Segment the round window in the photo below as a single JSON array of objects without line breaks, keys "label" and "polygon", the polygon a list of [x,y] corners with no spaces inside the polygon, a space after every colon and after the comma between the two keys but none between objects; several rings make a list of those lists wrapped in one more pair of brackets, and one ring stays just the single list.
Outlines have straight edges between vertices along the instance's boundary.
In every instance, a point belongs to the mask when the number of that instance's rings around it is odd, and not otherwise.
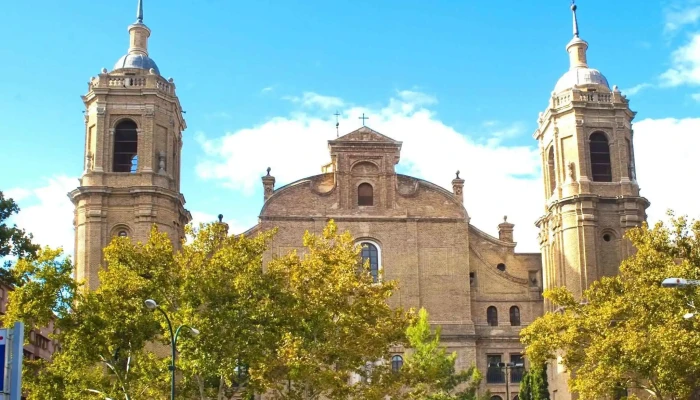
[{"label": "round window", "polygon": [[611,234],[607,233],[603,235],[603,240],[607,242],[609,242],[613,239],[612,238]]},{"label": "round window", "polygon": [[126,230],[120,230],[118,233],[118,237],[128,237],[128,234]]}]

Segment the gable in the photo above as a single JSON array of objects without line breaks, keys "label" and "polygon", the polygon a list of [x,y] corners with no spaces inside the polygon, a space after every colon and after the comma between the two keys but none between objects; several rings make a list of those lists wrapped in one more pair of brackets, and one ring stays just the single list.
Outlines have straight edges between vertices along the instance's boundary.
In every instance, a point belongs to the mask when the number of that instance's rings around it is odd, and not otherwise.
[{"label": "gable", "polygon": [[388,143],[401,146],[401,142],[390,138],[370,128],[366,127],[363,127],[344,135],[337,139],[330,142],[344,143],[342,142],[367,142],[384,143]]}]

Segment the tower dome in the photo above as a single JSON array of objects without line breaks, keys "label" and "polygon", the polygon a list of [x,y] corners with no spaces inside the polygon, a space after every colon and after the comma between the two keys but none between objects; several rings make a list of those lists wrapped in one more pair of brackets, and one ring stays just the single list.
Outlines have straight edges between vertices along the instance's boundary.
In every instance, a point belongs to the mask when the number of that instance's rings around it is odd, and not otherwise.
[{"label": "tower dome", "polygon": [[570,69],[560,77],[555,86],[554,91],[556,93],[578,86],[593,85],[599,85],[609,90],[610,88],[607,79],[599,70],[588,67],[587,60],[586,51],[588,47],[588,43],[579,37],[579,33],[576,12],[577,6],[573,3],[571,7],[573,15],[573,39],[567,44],[566,49],[569,54],[570,62]]},{"label": "tower dome", "polygon": [[610,89],[608,82],[604,75],[596,69],[584,67],[579,67],[568,71],[560,77],[555,86],[554,91],[557,93],[575,86],[592,85],[592,84],[601,85],[608,89]]},{"label": "tower dome", "polygon": [[120,58],[115,64],[113,70],[128,69],[139,69],[148,70],[153,69],[156,73],[160,75],[159,70],[154,60],[149,57],[147,48],[148,41],[151,31],[143,22],[143,11],[142,0],[139,0],[137,6],[137,19],[135,23],[129,26],[130,42],[130,46],[126,54]]},{"label": "tower dome", "polygon": [[149,57],[145,55],[137,54],[124,54],[115,64],[113,70],[126,69],[132,68],[148,70],[152,68],[154,69],[156,73],[160,75],[159,70],[154,60]]}]

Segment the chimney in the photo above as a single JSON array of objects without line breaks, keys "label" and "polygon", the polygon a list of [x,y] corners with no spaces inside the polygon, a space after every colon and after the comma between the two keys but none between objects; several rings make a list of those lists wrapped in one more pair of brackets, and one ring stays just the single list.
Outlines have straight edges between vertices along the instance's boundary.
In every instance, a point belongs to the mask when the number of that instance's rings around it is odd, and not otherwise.
[{"label": "chimney", "polygon": [[271,168],[269,166],[267,169],[267,175],[262,177],[262,179],[264,190],[264,200],[267,201],[267,199],[273,195],[274,191],[275,177],[270,175]]},{"label": "chimney", "polygon": [[513,242],[513,232],[514,224],[507,222],[507,216],[504,216],[504,222],[498,225],[499,239],[506,242]]},{"label": "chimney", "polygon": [[459,202],[461,205],[463,202],[463,189],[465,181],[466,180],[459,178],[460,170],[456,171],[456,178],[452,180],[453,192],[453,193],[455,197]]}]

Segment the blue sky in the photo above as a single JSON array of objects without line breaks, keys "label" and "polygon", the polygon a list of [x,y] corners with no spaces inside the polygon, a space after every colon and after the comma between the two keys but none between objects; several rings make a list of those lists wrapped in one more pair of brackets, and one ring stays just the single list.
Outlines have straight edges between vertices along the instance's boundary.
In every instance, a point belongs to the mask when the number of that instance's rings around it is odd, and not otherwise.
[{"label": "blue sky", "polygon": [[[239,231],[254,224],[263,200],[260,177],[270,165],[279,185],[316,173],[327,160],[326,140],[335,137],[333,112],[341,111],[341,135],[359,127],[362,111],[369,115],[368,126],[405,143],[400,170],[447,186],[458,168],[466,178],[466,206],[476,227],[494,234],[503,213],[515,224],[520,250],[536,251],[534,223],[543,206],[537,144],[532,138],[538,113],[543,111],[556,81],[569,67],[565,46],[572,36],[570,4],[564,0],[530,1],[308,1],[144,0],[145,22],[152,30],[149,49],[163,76],[174,78],[188,125],[183,152],[182,190],[197,220],[208,220],[220,212]],[[127,26],[135,20],[136,0],[106,2],[39,0],[6,4],[1,32],[5,38],[0,74],[0,154],[11,172],[1,175],[0,188],[16,198],[24,210],[16,222],[35,233],[41,242],[63,246],[72,253],[72,208],[64,193],[76,186],[83,167],[84,128],[81,99],[90,77],[111,66],[128,48]],[[699,217],[700,206],[693,204],[685,175],[698,172],[692,152],[700,143],[700,26],[700,1],[629,1],[579,0],[580,36],[589,43],[588,62],[627,94],[635,111],[638,176],[643,193],[651,200],[650,218],[659,218],[667,207]]]}]

